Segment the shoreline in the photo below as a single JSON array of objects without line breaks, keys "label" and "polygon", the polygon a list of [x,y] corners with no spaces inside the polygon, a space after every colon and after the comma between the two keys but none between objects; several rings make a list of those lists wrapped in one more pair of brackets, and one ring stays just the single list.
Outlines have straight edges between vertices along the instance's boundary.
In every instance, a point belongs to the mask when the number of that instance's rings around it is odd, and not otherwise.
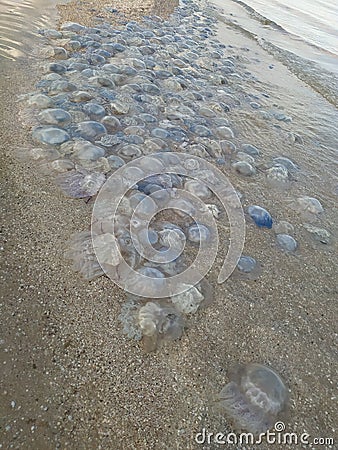
[{"label": "shoreline", "polygon": [[[85,230],[89,224],[90,208],[84,201],[66,198],[47,178],[37,177],[33,165],[14,162],[11,155],[12,148],[30,141],[29,134],[17,128],[14,120],[16,85],[25,93],[32,87],[25,74],[25,68],[18,62],[16,74],[3,91],[4,119],[1,157],[5,163],[5,252],[4,276],[7,286],[3,300],[6,329],[1,350],[6,363],[5,380],[8,387],[3,395],[4,445],[14,444],[15,448],[76,448],[157,449],[167,448],[198,449],[193,437],[204,428],[213,432],[232,431],[225,419],[213,411],[213,398],[228,381],[227,370],[236,362],[261,362],[270,365],[281,373],[291,390],[291,412],[287,424],[287,432],[308,430],[312,436],[329,435],[335,424],[334,406],[330,401],[331,392],[335,305],[333,252],[329,250],[319,255],[320,273],[313,257],[314,250],[306,241],[299,226],[302,255],[292,258],[275,252],[268,233],[259,233],[253,226],[248,227],[246,251],[264,262],[264,276],[255,282],[230,280],[226,285],[216,286],[217,267],[213,268],[210,278],[215,287],[215,300],[207,309],[193,317],[181,340],[167,343],[155,353],[143,354],[138,342],[127,340],[117,319],[124,294],[105,277],[89,282],[83,281],[63,258],[65,242],[72,233]],[[268,141],[269,124],[259,123],[263,134],[257,135],[249,113],[235,112],[230,116],[239,140],[249,138],[269,155],[273,155],[275,148],[284,145],[283,151],[301,160],[305,173],[312,173],[317,166],[307,155],[305,146],[291,146],[275,133]],[[257,78],[267,61],[254,65],[255,48],[249,56],[244,46],[227,50],[237,57],[240,67],[255,67]],[[251,181],[245,202],[263,198],[272,209],[276,200],[272,192],[262,192],[259,186]],[[277,73],[276,78],[247,84],[254,93],[271,82],[269,94],[280,103]],[[328,183],[321,183],[311,174],[307,186],[303,177],[293,189],[305,193],[316,185],[322,198]],[[306,87],[295,81],[290,94],[301,91],[304,103],[314,99],[315,95],[304,96]],[[333,225],[333,198],[325,199],[327,225]],[[77,11],[77,3],[71,3],[62,13],[62,21],[70,20]],[[306,118],[296,118],[291,130],[303,129]],[[239,189],[246,189],[245,181],[238,180]],[[138,4],[130,1],[130,12]],[[224,27],[223,39],[229,38]],[[177,2],[164,2],[173,7]]]}]

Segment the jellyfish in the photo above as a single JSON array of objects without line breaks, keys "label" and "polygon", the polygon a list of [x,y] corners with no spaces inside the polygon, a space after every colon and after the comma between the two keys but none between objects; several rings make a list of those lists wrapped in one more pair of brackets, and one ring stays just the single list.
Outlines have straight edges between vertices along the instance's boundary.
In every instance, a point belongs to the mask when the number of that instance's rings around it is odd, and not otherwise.
[{"label": "jellyfish", "polygon": [[149,352],[154,351],[161,340],[175,340],[180,338],[183,332],[184,324],[183,318],[177,309],[172,305],[163,301],[148,301],[145,305],[140,308],[138,315],[138,323],[143,336],[144,351]]},{"label": "jellyfish", "polygon": [[278,374],[269,367],[255,363],[251,363],[234,370],[230,377],[231,381],[223,388],[219,395],[219,405],[224,412],[233,422],[236,428],[242,429],[255,434],[264,433],[275,424],[277,420],[286,409],[288,401],[288,391],[284,383]]}]

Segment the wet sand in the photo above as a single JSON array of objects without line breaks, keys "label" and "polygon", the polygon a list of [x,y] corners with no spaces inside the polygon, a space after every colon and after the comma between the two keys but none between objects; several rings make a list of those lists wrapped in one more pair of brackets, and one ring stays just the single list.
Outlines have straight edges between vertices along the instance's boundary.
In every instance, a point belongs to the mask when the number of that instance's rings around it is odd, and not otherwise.
[{"label": "wet sand", "polygon": [[75,0],[67,4],[58,6],[58,10],[60,14],[60,23],[67,21],[73,21],[88,26],[94,26],[103,20],[107,21],[112,24],[118,24],[125,20],[140,20],[144,16],[157,15],[163,18],[167,18],[178,4],[178,0],[126,0],[116,0],[112,3],[105,0],[96,0],[95,2],[88,0]]},{"label": "wet sand", "polygon": [[[82,201],[66,199],[49,180],[36,174],[33,165],[18,163],[12,156],[14,148],[29,145],[30,137],[18,126],[16,97],[19,85],[21,92],[31,92],[34,80],[25,77],[26,67],[17,66],[14,74],[9,66],[0,68],[11,80],[0,77],[5,88],[1,89],[2,120],[1,145],[3,235],[2,268],[2,321],[1,350],[3,387],[1,391],[1,448],[46,449],[201,449],[193,437],[204,428],[213,433],[231,431],[230,425],[214,409],[214,397],[228,381],[227,370],[236,363],[257,362],[269,364],[281,374],[291,389],[291,405],[286,428],[288,432],[308,433],[313,437],[333,437],[336,420],[333,385],[335,376],[334,331],[336,327],[336,293],[333,249],[318,252],[304,240],[299,258],[278,253],[271,242],[271,234],[249,225],[245,251],[263,261],[264,276],[254,282],[229,280],[225,285],[217,286],[217,265],[208,278],[215,287],[215,299],[211,306],[192,317],[181,341],[165,343],[157,353],[144,354],[138,342],[126,340],[117,319],[125,294],[104,277],[89,283],[80,279],[63,258],[65,243],[71,234],[88,228],[91,206]],[[268,208],[273,206],[276,198],[253,184],[247,200],[252,202],[260,194]],[[78,5],[61,10],[62,20],[74,20]],[[328,210],[327,223],[334,224],[333,199],[326,200],[325,206]],[[252,144],[262,145],[263,136],[252,137]],[[204,448],[235,448],[231,446],[211,445]],[[258,448],[289,448],[275,444]],[[302,150],[289,148],[298,153],[306,165]],[[267,152],[274,150],[271,142]]]}]

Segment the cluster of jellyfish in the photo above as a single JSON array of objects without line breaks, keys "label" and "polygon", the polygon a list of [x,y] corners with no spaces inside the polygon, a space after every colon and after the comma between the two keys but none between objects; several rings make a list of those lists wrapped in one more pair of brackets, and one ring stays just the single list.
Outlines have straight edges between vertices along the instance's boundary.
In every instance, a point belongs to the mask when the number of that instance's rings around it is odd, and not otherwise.
[{"label": "cluster of jellyfish", "polygon": [[[122,307],[120,318],[124,332],[130,338],[142,340],[146,352],[154,350],[162,340],[181,338],[186,317],[208,305],[212,299],[212,289],[205,277],[211,266],[217,250],[218,238],[216,222],[224,212],[220,203],[211,188],[220,189],[230,205],[236,198],[236,193],[222,184],[213,171],[207,170],[207,163],[199,158],[188,155],[165,152],[138,159],[118,169],[102,188],[96,199],[93,209],[91,230],[75,234],[67,245],[66,257],[73,261],[73,268],[89,281],[105,274],[127,292],[127,300]],[[239,198],[233,206],[233,215],[242,213]],[[199,180],[203,175],[204,181]]]},{"label": "cluster of jellyfish", "polygon": [[[257,175],[255,158],[259,157],[259,150],[251,144],[243,144],[237,150],[227,114],[236,102],[234,97],[237,87],[231,80],[241,76],[235,58],[226,56],[222,45],[214,39],[214,17],[209,17],[205,11],[199,16],[200,4],[183,0],[186,9],[179,8],[175,22],[147,21],[143,25],[129,22],[124,29],[116,30],[106,23],[94,29],[73,23],[64,24],[60,30],[44,30],[42,34],[47,41],[45,56],[51,60],[35,92],[27,96],[28,109],[23,117],[32,129],[32,138],[38,148],[30,149],[20,155],[39,166],[40,171],[53,177],[67,196],[88,199],[98,194],[93,210],[92,229],[75,234],[67,244],[66,257],[72,261],[73,269],[89,281],[106,274],[128,293],[119,317],[124,332],[129,338],[141,341],[146,352],[154,351],[163,341],[180,339],[188,319],[210,303],[213,297],[212,288],[204,276],[210,268],[218,237],[214,222],[225,216],[222,199],[236,216],[241,207],[236,193],[221,189],[218,196],[213,195],[218,185],[213,184],[215,173],[196,163],[199,157],[224,166],[237,176],[252,177]],[[287,407],[288,391],[280,376],[269,367],[253,363],[236,369],[219,395],[219,405],[236,427],[257,434],[271,428]],[[274,229],[277,247],[287,253],[297,252],[298,248],[293,225],[284,221],[277,222],[270,212],[258,205],[249,205],[245,211],[247,219],[260,228]],[[318,199],[304,195],[294,200],[289,206],[311,221],[303,227],[321,242],[327,244],[332,238],[327,231],[312,224],[312,219],[320,217],[324,210]],[[276,156],[265,168],[265,175],[272,186],[286,185],[300,169],[294,162],[284,156]],[[260,262],[239,252],[233,276],[242,279],[256,279],[261,273]],[[129,164],[142,155],[151,155],[162,151],[152,161],[155,174],[149,174],[140,163]],[[173,151],[190,153],[185,167]],[[197,280],[186,275],[189,266],[199,275]],[[114,183],[106,180],[113,172]],[[201,251],[204,258],[197,259]]]}]

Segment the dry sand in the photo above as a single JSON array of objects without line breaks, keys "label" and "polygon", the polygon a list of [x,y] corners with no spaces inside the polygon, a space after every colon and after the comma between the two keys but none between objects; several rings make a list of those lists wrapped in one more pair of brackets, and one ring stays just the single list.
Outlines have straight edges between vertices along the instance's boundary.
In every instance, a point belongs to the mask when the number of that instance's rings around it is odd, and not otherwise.
[{"label": "dry sand", "polygon": [[[306,431],[312,436],[332,437],[336,421],[336,412],[333,402],[333,384],[336,373],[334,363],[335,295],[333,258],[331,253],[324,254],[319,265],[313,258],[315,250],[310,246],[303,246],[301,259],[274,253],[268,233],[261,232],[257,245],[257,231],[253,226],[248,229],[247,251],[264,261],[264,277],[255,282],[237,282],[231,279],[224,285],[216,287],[217,267],[208,279],[215,285],[215,301],[208,309],[196,314],[181,341],[167,343],[156,353],[144,354],[139,344],[125,339],[117,318],[124,298],[123,293],[104,277],[89,283],[80,279],[62,258],[65,242],[73,232],[88,229],[91,205],[81,201],[66,199],[49,180],[36,175],[33,165],[17,163],[12,156],[14,148],[27,145],[31,139],[18,126],[16,96],[19,86],[22,93],[31,91],[34,80],[26,76],[26,68],[17,63],[15,73],[10,73],[7,66],[1,67],[2,93],[1,164],[3,187],[1,207],[3,215],[2,306],[3,331],[1,336],[2,384],[1,396],[2,448],[46,449],[200,449],[193,436],[204,427],[213,432],[229,430],[229,425],[213,408],[213,397],[228,382],[227,369],[237,362],[260,362],[269,364],[283,376],[291,390],[291,404],[287,430],[301,433]],[[61,9],[62,19],[79,21],[79,7],[88,9],[92,2],[73,2]],[[134,19],[142,12],[138,5],[136,16],[128,13],[135,10],[135,2],[123,0],[123,9]],[[155,2],[143,3],[146,13],[154,10]],[[258,448],[288,448],[275,444],[269,447],[262,445]],[[176,3],[166,2],[168,12]],[[212,446],[209,448],[236,448],[232,446]],[[95,2],[95,8],[101,10],[102,2]],[[267,194],[267,203],[272,204],[274,199]],[[264,250],[270,246],[268,258]],[[89,23],[87,14],[82,23]]]}]

